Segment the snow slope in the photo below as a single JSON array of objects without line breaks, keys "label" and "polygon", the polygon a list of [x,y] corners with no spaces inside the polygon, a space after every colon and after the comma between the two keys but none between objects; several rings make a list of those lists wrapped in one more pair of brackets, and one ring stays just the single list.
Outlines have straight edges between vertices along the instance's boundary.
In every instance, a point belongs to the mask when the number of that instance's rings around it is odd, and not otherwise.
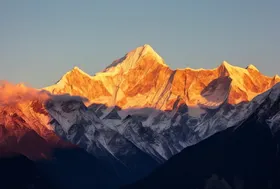
[{"label": "snow slope", "polygon": [[195,106],[199,104],[214,108],[225,102],[232,104],[236,104],[245,101],[249,101],[256,96],[264,92],[280,81],[279,76],[269,77],[262,75],[255,66],[249,65],[246,69],[231,65],[225,61],[218,67],[212,70],[187,68],[185,69],[172,70],[167,66],[162,58],[154,51],[152,47],[146,44],[129,52],[123,57],[115,61],[103,71],[91,76],[76,67],[72,70],[66,73],[58,83],[54,85],[44,88],[54,94],[68,94],[86,97],[92,103],[99,104],[103,104],[107,106],[117,106],[123,109],[132,108],[141,108],[148,107],[163,110],[172,110],[179,97],[181,104],[186,104],[189,106]]}]

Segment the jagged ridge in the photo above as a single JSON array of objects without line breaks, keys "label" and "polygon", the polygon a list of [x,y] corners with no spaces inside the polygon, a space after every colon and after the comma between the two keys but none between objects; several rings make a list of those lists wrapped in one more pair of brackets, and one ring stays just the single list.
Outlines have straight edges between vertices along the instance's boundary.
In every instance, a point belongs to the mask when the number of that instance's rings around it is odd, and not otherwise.
[{"label": "jagged ridge", "polygon": [[[60,81],[55,85],[46,88],[44,89],[56,94],[61,94],[68,93],[72,95],[77,95],[85,97],[89,99],[91,103],[102,104],[109,106],[118,106],[122,108],[139,107],[151,107],[163,110],[170,110],[179,97],[181,99],[180,103],[185,103],[188,105],[196,106],[200,104],[204,106],[217,107],[226,101],[232,104],[236,104],[245,101],[249,101],[257,95],[264,92],[280,81],[280,77],[268,77],[261,74],[255,66],[249,65],[246,69],[234,66],[225,61],[217,68],[211,70],[201,69],[192,69],[188,68],[184,69],[172,70],[165,64],[163,59],[155,52],[151,46],[146,44],[128,53],[123,57],[115,61],[102,72],[100,72],[93,76],[88,75],[76,67],[64,75]],[[231,80],[230,86],[226,80],[222,80],[226,83],[213,84],[206,92],[205,87],[212,83],[228,76]],[[209,93],[214,94],[210,97],[204,96],[205,93],[209,95]],[[220,92],[224,95],[217,96]]]},{"label": "jagged ridge", "polygon": [[[279,107],[274,107],[269,98],[273,97],[274,101],[279,93],[279,85],[275,85],[280,79],[276,76],[272,78],[264,76],[255,68],[251,65],[246,69],[233,66],[225,61],[217,68],[210,70],[200,69],[196,70],[188,68],[181,70],[171,70],[149,45],[145,45],[134,50],[99,73],[93,76],[88,75],[76,67],[63,76],[56,85],[44,89],[54,94],[49,94],[45,91],[33,90],[28,90],[22,85],[18,86],[19,90],[0,88],[0,110],[1,114],[0,125],[4,130],[5,139],[9,130],[18,142],[26,134],[26,130],[31,131],[48,142],[56,144],[62,138],[80,146],[96,156],[111,161],[117,162],[144,174],[148,172],[147,167],[153,167],[159,162],[163,162],[186,147],[195,144],[220,131],[240,124],[260,107],[264,107],[270,115],[263,121],[268,121],[273,131],[278,130],[279,116]],[[89,99],[90,106],[85,106],[83,99],[65,95],[59,96],[53,95],[66,93],[81,96]],[[6,144],[9,140],[4,140],[2,144]],[[42,156],[41,150],[37,152]],[[16,93],[21,90],[24,93]],[[274,85],[276,86],[269,90]]]}]

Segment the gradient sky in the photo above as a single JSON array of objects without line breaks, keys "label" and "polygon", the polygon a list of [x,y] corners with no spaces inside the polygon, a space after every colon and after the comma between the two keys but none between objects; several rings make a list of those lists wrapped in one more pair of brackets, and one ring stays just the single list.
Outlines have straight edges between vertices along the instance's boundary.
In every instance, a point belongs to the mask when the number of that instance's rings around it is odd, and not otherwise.
[{"label": "gradient sky", "polygon": [[280,0],[157,0],[46,0],[0,0],[0,80],[7,80],[15,83],[24,82],[34,87],[41,87],[53,84],[66,72],[76,65],[89,74],[93,74],[103,69],[114,60],[121,57],[127,52],[144,44],[150,44],[164,59],[171,68],[216,68],[224,59],[234,65],[245,67],[249,64],[253,64],[266,75],[280,74]]}]

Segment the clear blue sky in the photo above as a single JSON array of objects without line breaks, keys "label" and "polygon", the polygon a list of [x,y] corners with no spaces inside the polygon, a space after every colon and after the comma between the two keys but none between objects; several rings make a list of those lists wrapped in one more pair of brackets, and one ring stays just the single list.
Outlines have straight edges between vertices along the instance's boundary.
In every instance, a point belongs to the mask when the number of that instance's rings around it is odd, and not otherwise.
[{"label": "clear blue sky", "polygon": [[93,74],[100,71],[116,59],[123,56],[127,52],[143,44],[150,44],[165,60],[172,69],[189,67],[196,68],[214,68],[224,60],[228,60],[231,64],[244,67],[251,63],[255,65],[264,73],[268,75],[280,74],[280,0],[274,0],[43,0],[0,0],[0,80],[7,80],[17,83],[22,81],[34,87],[41,87],[53,84],[66,72],[76,65],[89,74]]}]

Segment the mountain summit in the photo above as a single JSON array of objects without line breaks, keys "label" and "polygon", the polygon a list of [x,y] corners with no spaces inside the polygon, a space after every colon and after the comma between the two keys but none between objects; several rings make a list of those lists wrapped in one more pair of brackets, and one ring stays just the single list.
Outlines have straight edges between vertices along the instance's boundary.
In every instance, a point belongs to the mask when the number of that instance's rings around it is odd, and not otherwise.
[{"label": "mountain summit", "polygon": [[[210,136],[231,127],[237,128],[253,116],[254,120],[265,125],[269,132],[276,134],[279,130],[279,108],[280,80],[279,76],[269,77],[262,75],[253,65],[249,65],[246,69],[231,65],[227,61],[223,61],[219,67],[210,70],[189,68],[176,70],[170,69],[159,55],[148,45],[144,45],[128,53],[123,57],[115,61],[103,71],[92,76],[75,67],[68,72],[54,85],[46,88],[42,91],[28,88],[23,85],[12,86],[5,82],[0,88],[0,156],[19,153],[33,160],[39,160],[43,159],[49,162],[52,158],[57,159],[60,154],[54,153],[55,149],[68,149],[72,151],[78,147],[82,148],[92,155],[94,165],[90,167],[90,163],[79,153],[75,155],[69,154],[62,158],[59,163],[70,162],[61,168],[68,173],[61,172],[52,176],[64,180],[76,181],[79,186],[67,182],[63,188],[86,188],[113,188],[119,184],[130,183],[149,173],[153,168],[166,161],[187,147],[199,143]],[[80,175],[82,164],[92,173],[97,174],[93,180],[83,174],[81,180],[76,180]],[[198,154],[192,157],[197,160],[202,157],[208,157],[210,154],[202,155],[198,149]],[[243,138],[249,138],[253,136],[250,130],[246,136],[242,134]],[[74,156],[83,162],[70,161]],[[92,187],[80,186],[86,182]],[[247,149],[254,149],[250,143]],[[98,171],[91,172],[98,166]],[[211,161],[206,165],[214,165]],[[57,163],[52,167],[59,167]],[[198,170],[196,165],[193,171]],[[248,158],[249,163],[253,158]],[[213,149],[217,146],[215,142]]]},{"label": "mountain summit", "polygon": [[[125,72],[136,67],[143,59],[147,59],[151,61],[147,62],[148,63],[155,63],[160,64],[167,67],[163,60],[154,50],[150,45],[146,44],[144,45],[139,47],[131,51],[121,58],[116,60],[103,71],[106,72],[114,72],[116,68],[118,71],[122,71]],[[145,66],[150,66],[148,65],[147,65]]]},{"label": "mountain summit", "polygon": [[255,71],[259,71],[254,65],[250,64],[251,65],[248,65],[246,69]]},{"label": "mountain summit", "polygon": [[269,89],[276,83],[280,81],[279,77],[268,77],[261,74],[255,66],[249,65],[246,69],[231,65],[227,61],[223,61],[219,67],[211,70],[199,69],[197,70],[188,68],[177,70],[172,70],[165,64],[163,59],[156,53],[150,45],[146,44],[129,52],[122,58],[116,60],[103,71],[91,76],[76,67],[71,71],[66,73],[58,83],[45,89],[54,94],[61,94],[68,93],[72,95],[78,95],[88,98],[91,103],[105,104],[108,106],[118,106],[122,108],[141,107],[152,107],[157,109],[166,110],[174,108],[174,104],[179,105],[183,103],[194,106],[201,105],[214,108],[226,101],[232,104],[236,104],[245,101],[249,101],[257,95]]}]

